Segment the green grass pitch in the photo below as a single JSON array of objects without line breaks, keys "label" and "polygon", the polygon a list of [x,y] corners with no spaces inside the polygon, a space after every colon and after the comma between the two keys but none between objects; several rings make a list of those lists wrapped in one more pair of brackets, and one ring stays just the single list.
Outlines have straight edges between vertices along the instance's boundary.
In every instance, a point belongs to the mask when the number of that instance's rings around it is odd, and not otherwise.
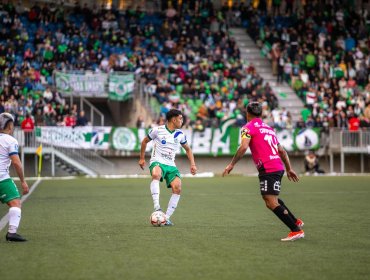
[{"label": "green grass pitch", "polygon": [[[5,243],[5,230],[0,231],[0,248],[1,280],[14,279],[205,279],[370,279],[370,177],[303,177],[298,184],[291,183],[284,177],[281,197],[293,212],[304,220],[306,238],[295,242],[284,243],[279,240],[287,235],[288,229],[264,205],[259,193],[259,185],[256,177],[235,177],[226,178],[184,179],[182,196],[178,208],[173,217],[174,227],[156,228],[150,225],[149,216],[152,211],[152,202],[149,190],[150,179],[80,179],[65,181],[59,180],[43,181],[24,204],[21,225],[19,232],[29,239],[25,244]],[[161,184],[161,205],[165,210],[171,192]],[[7,208],[4,204],[0,209],[1,218],[6,212]]]}]

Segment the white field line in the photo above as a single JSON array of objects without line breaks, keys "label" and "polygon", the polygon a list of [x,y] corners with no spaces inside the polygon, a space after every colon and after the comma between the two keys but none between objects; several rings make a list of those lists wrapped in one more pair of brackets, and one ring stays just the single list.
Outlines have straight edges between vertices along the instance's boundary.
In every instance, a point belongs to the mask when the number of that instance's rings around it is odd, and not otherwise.
[{"label": "white field line", "polygon": [[[37,187],[42,180],[43,179],[37,178],[37,181],[31,186],[28,194],[23,196],[21,200],[22,203],[27,200],[27,199],[33,192]],[[8,213],[2,217],[0,221],[0,231],[2,231],[8,223]],[[27,179],[29,179],[28,177]]]}]

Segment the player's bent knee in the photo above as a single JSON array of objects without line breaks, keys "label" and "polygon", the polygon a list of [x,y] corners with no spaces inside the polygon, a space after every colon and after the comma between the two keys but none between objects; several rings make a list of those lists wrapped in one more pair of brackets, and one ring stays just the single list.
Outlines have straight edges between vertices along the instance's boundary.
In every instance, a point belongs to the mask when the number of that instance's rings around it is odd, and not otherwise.
[{"label": "player's bent knee", "polygon": [[178,189],[173,188],[173,192],[172,190],[173,194],[175,194],[180,195],[181,193],[181,189],[182,188]]},{"label": "player's bent knee", "polygon": [[20,199],[15,199],[10,201],[6,204],[10,207],[16,207],[21,208],[21,203]]},{"label": "player's bent knee", "polygon": [[175,194],[180,194],[182,189],[181,188],[181,182],[180,184],[178,183],[174,183],[176,184],[171,184],[172,192]]}]

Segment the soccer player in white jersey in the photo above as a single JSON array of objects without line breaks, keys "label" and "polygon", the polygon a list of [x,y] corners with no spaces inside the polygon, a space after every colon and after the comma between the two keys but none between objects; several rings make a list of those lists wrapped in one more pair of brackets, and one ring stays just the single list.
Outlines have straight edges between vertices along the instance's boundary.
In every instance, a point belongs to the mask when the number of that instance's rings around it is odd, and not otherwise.
[{"label": "soccer player in white jersey", "polygon": [[181,111],[172,108],[166,115],[167,124],[153,128],[143,140],[141,144],[141,148],[139,165],[143,170],[145,166],[145,152],[148,141],[154,141],[154,143],[149,168],[151,173],[152,179],[150,187],[154,205],[154,210],[161,210],[159,199],[160,192],[159,183],[165,179],[168,188],[172,188],[172,195],[170,199],[166,213],[166,225],[169,226],[174,225],[170,220],[171,215],[173,214],[179,202],[181,190],[181,177],[175,163],[175,155],[181,145],[185,150],[190,163],[190,171],[192,175],[196,175],[197,169],[192,151],[187,142],[186,136],[184,134],[180,129],[183,123],[183,116]]},{"label": "soccer player in white jersey", "polygon": [[18,143],[16,139],[11,136],[14,130],[14,119],[12,115],[8,113],[1,113],[0,116],[0,201],[7,204],[9,207],[9,224],[8,231],[6,235],[6,241],[22,242],[27,240],[17,233],[21,218],[21,204],[20,195],[14,182],[10,177],[9,172],[9,168],[12,163],[20,180],[23,191],[23,195],[28,193],[29,189],[24,177],[22,165],[18,153]]}]

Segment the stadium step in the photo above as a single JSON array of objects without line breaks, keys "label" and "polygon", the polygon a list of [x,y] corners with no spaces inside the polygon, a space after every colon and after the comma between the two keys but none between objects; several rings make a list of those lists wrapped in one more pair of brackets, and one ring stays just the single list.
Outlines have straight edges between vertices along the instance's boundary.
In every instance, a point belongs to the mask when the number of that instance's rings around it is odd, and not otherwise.
[{"label": "stadium step", "polygon": [[254,48],[241,48],[240,51],[242,54],[244,53],[248,55],[256,55],[260,56],[260,52],[261,54],[260,50],[256,49],[255,50],[255,46]]},{"label": "stadium step", "polygon": [[269,83],[273,90],[279,102],[279,107],[286,107],[289,112],[291,113],[293,121],[294,122],[298,121],[300,116],[300,112],[303,107],[303,103],[298,97],[289,85],[285,83],[281,84],[276,83],[278,77],[272,75],[272,71],[271,62],[265,57],[261,56],[261,50],[247,34],[245,29],[241,28],[231,28],[230,31],[231,37],[233,37],[238,45],[240,49],[241,54],[241,58],[246,61],[247,64],[251,63],[255,66],[258,73],[263,78],[265,83]]},{"label": "stadium step", "polygon": [[271,67],[256,67],[257,72],[260,73],[266,73],[266,75],[271,74]]},{"label": "stadium step", "polygon": [[83,171],[77,169],[73,166],[69,164],[61,159],[57,157],[56,157],[55,161],[55,165],[60,168],[66,172],[70,175],[76,176],[81,175],[86,175],[86,173],[82,172]]},{"label": "stadium step", "polygon": [[255,43],[254,42],[246,41],[245,42],[241,42],[239,45],[241,50],[243,50],[245,48],[253,48],[255,47]]},{"label": "stadium step", "polygon": [[[255,61],[254,59],[253,64],[254,66],[259,67],[268,68],[266,67],[271,67],[271,63],[267,62],[263,60],[259,61]],[[242,54],[241,58],[242,56],[242,60],[244,58]],[[251,60],[247,59],[245,60],[249,61]]]}]

